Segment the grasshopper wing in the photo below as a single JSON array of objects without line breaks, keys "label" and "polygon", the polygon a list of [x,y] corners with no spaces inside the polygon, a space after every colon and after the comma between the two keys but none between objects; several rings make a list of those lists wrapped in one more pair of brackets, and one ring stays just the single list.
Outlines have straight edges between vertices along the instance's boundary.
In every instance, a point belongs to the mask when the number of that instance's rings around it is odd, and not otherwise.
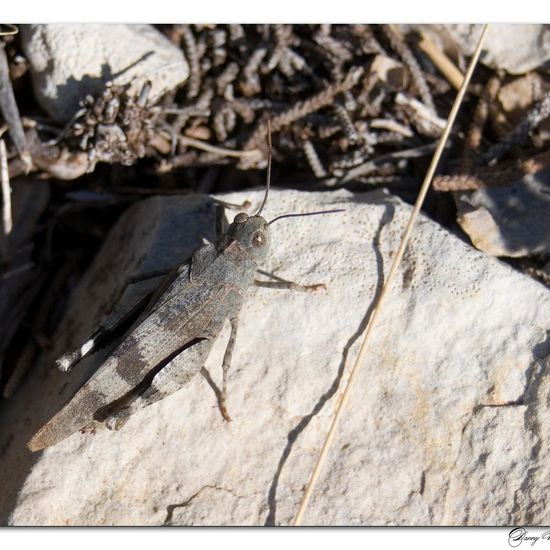
[{"label": "grasshopper wing", "polygon": [[122,398],[133,390],[151,373],[163,366],[186,348],[200,341],[217,337],[217,331],[210,330],[213,319],[222,324],[221,311],[233,285],[225,283],[210,285],[204,284],[196,285],[178,278],[160,299],[158,304],[147,317],[137,326],[75,395],[28,443],[29,450],[35,451],[54,445],[93,422],[97,411]]}]

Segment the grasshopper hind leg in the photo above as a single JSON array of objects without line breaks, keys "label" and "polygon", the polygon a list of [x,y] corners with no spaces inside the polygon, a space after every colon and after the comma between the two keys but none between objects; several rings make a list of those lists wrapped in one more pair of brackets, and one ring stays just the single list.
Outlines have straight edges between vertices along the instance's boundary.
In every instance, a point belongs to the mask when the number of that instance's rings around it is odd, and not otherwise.
[{"label": "grasshopper hind leg", "polygon": [[104,423],[106,427],[112,430],[118,430],[123,427],[131,415],[143,408],[167,397],[184,386],[199,372],[209,353],[213,343],[213,339],[200,339],[182,351],[158,370],[155,369],[155,373],[151,380],[145,380],[136,390],[131,392],[116,402],[111,404],[96,414],[97,420]]}]

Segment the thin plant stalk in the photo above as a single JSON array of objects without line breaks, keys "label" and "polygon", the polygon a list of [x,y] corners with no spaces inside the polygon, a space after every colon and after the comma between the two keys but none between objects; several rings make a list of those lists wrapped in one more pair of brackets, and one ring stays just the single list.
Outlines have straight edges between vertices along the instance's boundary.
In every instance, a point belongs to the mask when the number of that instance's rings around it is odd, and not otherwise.
[{"label": "thin plant stalk", "polygon": [[427,172],[400,244],[381,292],[376,303],[366,328],[362,344],[357,358],[339,402],[329,430],[303,496],[297,513],[293,522],[294,527],[301,525],[304,514],[335,435],[350,395],[353,384],[364,362],[369,339],[390,288],[407,245],[415,223],[427,193],[447,140],[480,55],[488,25],[485,24],[461,87],[455,99],[445,127]]}]

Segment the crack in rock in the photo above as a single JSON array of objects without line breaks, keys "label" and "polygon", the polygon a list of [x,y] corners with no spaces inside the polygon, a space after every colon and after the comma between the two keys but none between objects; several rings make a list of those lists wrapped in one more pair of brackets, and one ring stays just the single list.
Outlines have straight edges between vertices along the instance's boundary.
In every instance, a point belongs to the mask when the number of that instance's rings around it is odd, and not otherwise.
[{"label": "crack in rock", "polygon": [[163,523],[164,526],[169,526],[172,520],[174,511],[178,508],[183,508],[189,506],[195,498],[196,498],[204,491],[208,489],[219,491],[223,491],[233,496],[238,499],[246,499],[247,497],[234,493],[233,491],[227,488],[221,487],[214,485],[205,485],[184,501],[180,503],[166,505],[166,509],[167,513],[165,519]]},{"label": "crack in rock", "polygon": [[516,407],[524,406],[526,404],[522,395],[519,399],[511,401],[499,403],[485,404],[479,404],[474,406],[472,413],[475,415],[480,410],[484,408],[493,408]]},{"label": "crack in rock", "polygon": [[299,422],[287,435],[287,442],[280,459],[268,493],[268,514],[264,525],[269,526],[276,525],[277,495],[277,490],[280,477],[285,464],[299,435],[305,430],[313,418],[322,410],[324,406],[338,391],[344,372],[350,350],[366,329],[374,308],[377,298],[381,291],[384,280],[384,271],[383,258],[379,248],[381,232],[394,218],[395,210],[392,206],[388,206],[382,217],[377,231],[373,239],[373,250],[376,257],[377,270],[378,274],[376,287],[373,298],[357,330],[348,340],[342,351],[342,358],[335,377],[327,391],[321,396],[309,414],[303,417]]}]

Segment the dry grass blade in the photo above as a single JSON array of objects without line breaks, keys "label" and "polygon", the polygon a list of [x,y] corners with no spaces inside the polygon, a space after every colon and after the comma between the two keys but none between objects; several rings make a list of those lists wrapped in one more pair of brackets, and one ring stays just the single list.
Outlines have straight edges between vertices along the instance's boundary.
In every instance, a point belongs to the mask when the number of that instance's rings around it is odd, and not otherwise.
[{"label": "dry grass blade", "polygon": [[181,136],[177,138],[181,145],[192,147],[222,156],[239,158],[246,157],[255,157],[261,156],[261,152],[256,149],[243,151],[239,151],[221,147],[215,146],[197,139],[186,136]]},{"label": "dry grass blade", "polygon": [[426,33],[422,33],[418,44],[420,48],[429,58],[455,89],[459,90],[461,86],[464,77],[462,73],[447,56],[443,51],[439,49],[430,37]]},{"label": "dry grass blade", "polygon": [[294,519],[293,526],[301,525],[302,519],[318,477],[331,445],[350,394],[351,389],[364,360],[370,335],[388,292],[407,245],[415,223],[425,198],[437,166],[466,91],[468,85],[480,55],[488,25],[485,24],[461,87],[456,97],[449,115],[445,129],[440,139],[424,180],[399,247],[393,261],[387,277],[366,328],[362,344],[357,358],[339,402],[329,430],[301,501],[299,509]]}]

